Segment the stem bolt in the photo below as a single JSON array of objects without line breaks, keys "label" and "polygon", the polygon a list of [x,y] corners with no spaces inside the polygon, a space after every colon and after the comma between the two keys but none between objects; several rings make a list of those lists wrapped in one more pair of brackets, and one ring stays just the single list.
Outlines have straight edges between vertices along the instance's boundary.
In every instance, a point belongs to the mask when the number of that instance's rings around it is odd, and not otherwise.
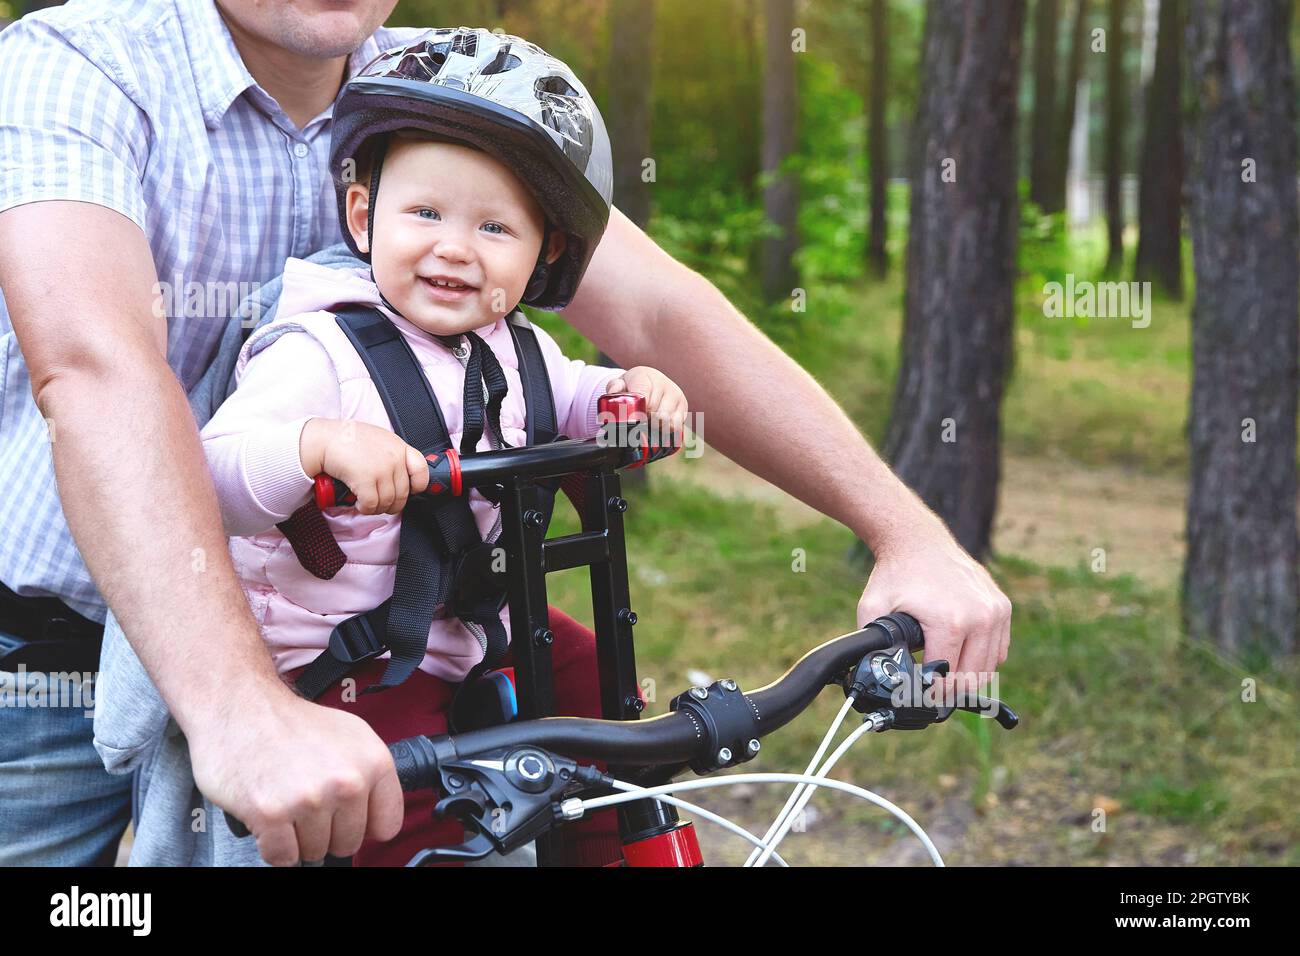
[{"label": "stem bolt", "polygon": [[626,499],[618,496],[608,498],[607,505],[610,511],[621,513],[625,512],[628,508],[628,503]]},{"label": "stem bolt", "polygon": [[535,645],[540,646],[548,646],[552,644],[554,639],[553,632],[548,628],[542,627],[535,630],[533,636]]}]

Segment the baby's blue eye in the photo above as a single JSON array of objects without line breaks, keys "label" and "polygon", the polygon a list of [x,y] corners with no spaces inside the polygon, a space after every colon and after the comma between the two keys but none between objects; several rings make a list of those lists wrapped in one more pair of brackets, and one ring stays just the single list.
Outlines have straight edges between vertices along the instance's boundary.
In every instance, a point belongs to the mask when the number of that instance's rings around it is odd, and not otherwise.
[{"label": "baby's blue eye", "polygon": [[440,218],[438,213],[435,210],[427,208],[422,208],[417,211],[417,215],[426,219],[435,219]]},{"label": "baby's blue eye", "polygon": [[484,225],[483,228],[493,234],[503,234],[505,230],[501,224],[493,222],[489,222]]}]

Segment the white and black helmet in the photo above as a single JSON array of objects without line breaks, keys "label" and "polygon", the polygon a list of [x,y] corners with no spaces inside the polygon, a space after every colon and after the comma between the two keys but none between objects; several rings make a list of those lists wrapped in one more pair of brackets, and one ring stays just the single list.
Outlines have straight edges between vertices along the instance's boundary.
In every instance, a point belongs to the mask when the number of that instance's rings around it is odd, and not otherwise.
[{"label": "white and black helmet", "polygon": [[547,227],[567,234],[566,250],[548,269],[542,257],[522,299],[527,305],[550,310],[564,309],[573,296],[608,222],[613,184],[611,148],[605,125],[593,98],[567,65],[520,37],[463,27],[432,30],[407,45],[384,52],[347,83],[334,110],[330,161],[343,236],[355,253],[364,258],[347,228],[345,196],[359,157],[364,155],[372,138],[381,137],[371,166],[371,210],[374,206],[386,134],[405,129],[418,130],[483,150],[507,165],[534,194],[545,214]]}]

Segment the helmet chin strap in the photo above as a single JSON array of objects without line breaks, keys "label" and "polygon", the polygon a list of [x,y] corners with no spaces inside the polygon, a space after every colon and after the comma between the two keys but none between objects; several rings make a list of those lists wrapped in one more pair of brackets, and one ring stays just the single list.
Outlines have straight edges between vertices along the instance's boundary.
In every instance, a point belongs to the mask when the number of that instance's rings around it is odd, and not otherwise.
[{"label": "helmet chin strap", "polygon": [[547,260],[547,255],[552,228],[549,219],[544,221],[544,228],[541,246],[537,262],[523,294],[522,301],[526,302],[544,294],[549,284],[550,278],[549,269],[550,265]]},{"label": "helmet chin strap", "polygon": [[366,262],[370,261],[374,244],[374,213],[382,168],[388,145],[388,138],[384,136],[379,138],[371,164],[371,172],[368,196],[367,215],[367,250],[365,256]]}]

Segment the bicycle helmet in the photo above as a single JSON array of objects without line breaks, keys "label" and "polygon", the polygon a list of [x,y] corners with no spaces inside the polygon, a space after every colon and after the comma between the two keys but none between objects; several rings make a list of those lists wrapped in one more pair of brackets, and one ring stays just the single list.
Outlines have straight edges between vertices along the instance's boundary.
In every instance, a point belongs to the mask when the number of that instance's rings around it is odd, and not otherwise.
[{"label": "bicycle helmet", "polygon": [[[464,27],[432,30],[410,43],[382,53],[347,83],[334,109],[330,160],[343,236],[353,251],[368,262],[347,229],[345,196],[352,179],[344,174],[371,148],[370,209],[374,210],[387,134],[414,129],[485,151],[514,171],[536,198],[546,217],[546,228],[566,234],[566,249],[554,263],[545,263],[546,240],[523,297],[524,304],[551,311],[563,309],[572,298],[608,222],[613,184],[610,140],[600,113],[588,91],[564,63],[520,37]],[[373,243],[373,221],[367,225]]]}]

